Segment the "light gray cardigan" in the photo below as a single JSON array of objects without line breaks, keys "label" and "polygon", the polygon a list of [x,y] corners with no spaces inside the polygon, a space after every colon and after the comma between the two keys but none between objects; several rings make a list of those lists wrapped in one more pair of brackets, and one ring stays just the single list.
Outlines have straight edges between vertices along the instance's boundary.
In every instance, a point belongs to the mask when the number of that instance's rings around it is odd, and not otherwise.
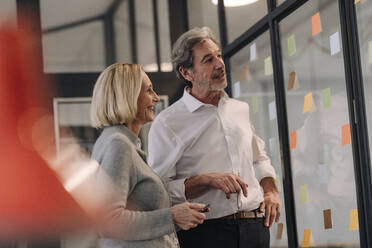
[{"label": "light gray cardigan", "polygon": [[116,217],[116,221],[120,222],[120,239],[102,238],[100,240],[101,247],[109,248],[124,247],[147,248],[168,247],[179,247],[175,231],[172,214],[170,210],[171,203],[168,193],[161,179],[151,169],[146,163],[146,155],[140,148],[140,141],[138,137],[123,125],[105,127],[102,133],[95,143],[92,154],[92,158],[97,161],[104,170],[112,179],[120,197],[117,202],[113,203],[114,208],[113,213]]}]

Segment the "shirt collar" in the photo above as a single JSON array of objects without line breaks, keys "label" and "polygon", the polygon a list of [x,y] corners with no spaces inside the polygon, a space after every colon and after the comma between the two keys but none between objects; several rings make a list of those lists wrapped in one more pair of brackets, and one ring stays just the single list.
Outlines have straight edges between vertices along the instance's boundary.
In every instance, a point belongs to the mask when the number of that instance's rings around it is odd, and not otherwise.
[{"label": "shirt collar", "polygon": [[[190,112],[193,112],[200,108],[201,106],[206,105],[206,104],[200,101],[189,93],[191,89],[192,88],[186,87],[185,86],[184,93],[182,99],[185,104],[187,108]],[[221,100],[225,100],[229,97],[228,96],[224,90],[223,93],[223,94],[220,100],[221,103]]]}]

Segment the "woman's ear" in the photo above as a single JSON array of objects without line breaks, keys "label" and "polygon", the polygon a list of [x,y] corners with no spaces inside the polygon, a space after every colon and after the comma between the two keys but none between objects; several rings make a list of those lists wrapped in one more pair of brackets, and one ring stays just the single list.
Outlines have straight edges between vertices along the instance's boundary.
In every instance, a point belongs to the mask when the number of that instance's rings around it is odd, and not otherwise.
[{"label": "woman's ear", "polygon": [[179,71],[184,78],[185,79],[190,82],[191,82],[195,81],[193,79],[193,74],[191,70],[192,69],[186,69],[182,67],[179,67]]}]

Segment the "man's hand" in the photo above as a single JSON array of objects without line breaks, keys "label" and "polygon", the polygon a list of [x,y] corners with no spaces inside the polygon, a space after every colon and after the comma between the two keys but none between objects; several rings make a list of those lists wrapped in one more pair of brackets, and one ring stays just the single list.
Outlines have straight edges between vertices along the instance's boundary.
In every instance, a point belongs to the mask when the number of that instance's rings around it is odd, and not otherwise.
[{"label": "man's hand", "polygon": [[264,190],[264,202],[261,203],[260,207],[260,211],[263,212],[265,211],[265,226],[267,227],[271,227],[274,220],[275,218],[275,222],[278,222],[280,218],[281,212],[281,201],[276,187],[273,178],[269,178],[267,177],[262,179],[260,183]]},{"label": "man's hand", "polygon": [[230,200],[231,193],[238,193],[238,194],[242,191],[244,196],[247,197],[248,195],[247,187],[248,189],[248,184],[244,182],[242,178],[234,174],[228,173],[208,173],[210,174],[205,174],[198,176],[192,177],[185,181],[185,190],[187,198],[194,198],[200,195],[208,189],[212,188],[222,190],[226,194],[226,198]]}]

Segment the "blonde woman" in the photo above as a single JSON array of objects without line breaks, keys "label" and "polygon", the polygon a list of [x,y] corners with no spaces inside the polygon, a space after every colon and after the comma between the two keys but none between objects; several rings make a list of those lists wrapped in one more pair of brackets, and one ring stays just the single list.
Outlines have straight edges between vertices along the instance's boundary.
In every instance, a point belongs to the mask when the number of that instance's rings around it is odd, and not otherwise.
[{"label": "blonde woman", "polygon": [[118,196],[113,202],[110,211],[111,221],[114,227],[109,230],[100,241],[102,247],[179,247],[175,231],[175,225],[180,229],[187,230],[194,227],[203,222],[205,215],[201,212],[205,205],[187,202],[171,207],[171,202],[163,182],[151,169],[146,162],[146,154],[140,149],[141,145],[138,135],[141,128],[144,124],[153,120],[154,116],[154,105],[159,99],[152,87],[152,83],[139,64],[116,63],[110,66],[103,71],[96,82],[93,93],[91,112],[92,123],[96,128],[103,129],[102,133],[95,143],[92,154],[93,159],[97,160],[101,167],[112,179],[117,190]]}]

